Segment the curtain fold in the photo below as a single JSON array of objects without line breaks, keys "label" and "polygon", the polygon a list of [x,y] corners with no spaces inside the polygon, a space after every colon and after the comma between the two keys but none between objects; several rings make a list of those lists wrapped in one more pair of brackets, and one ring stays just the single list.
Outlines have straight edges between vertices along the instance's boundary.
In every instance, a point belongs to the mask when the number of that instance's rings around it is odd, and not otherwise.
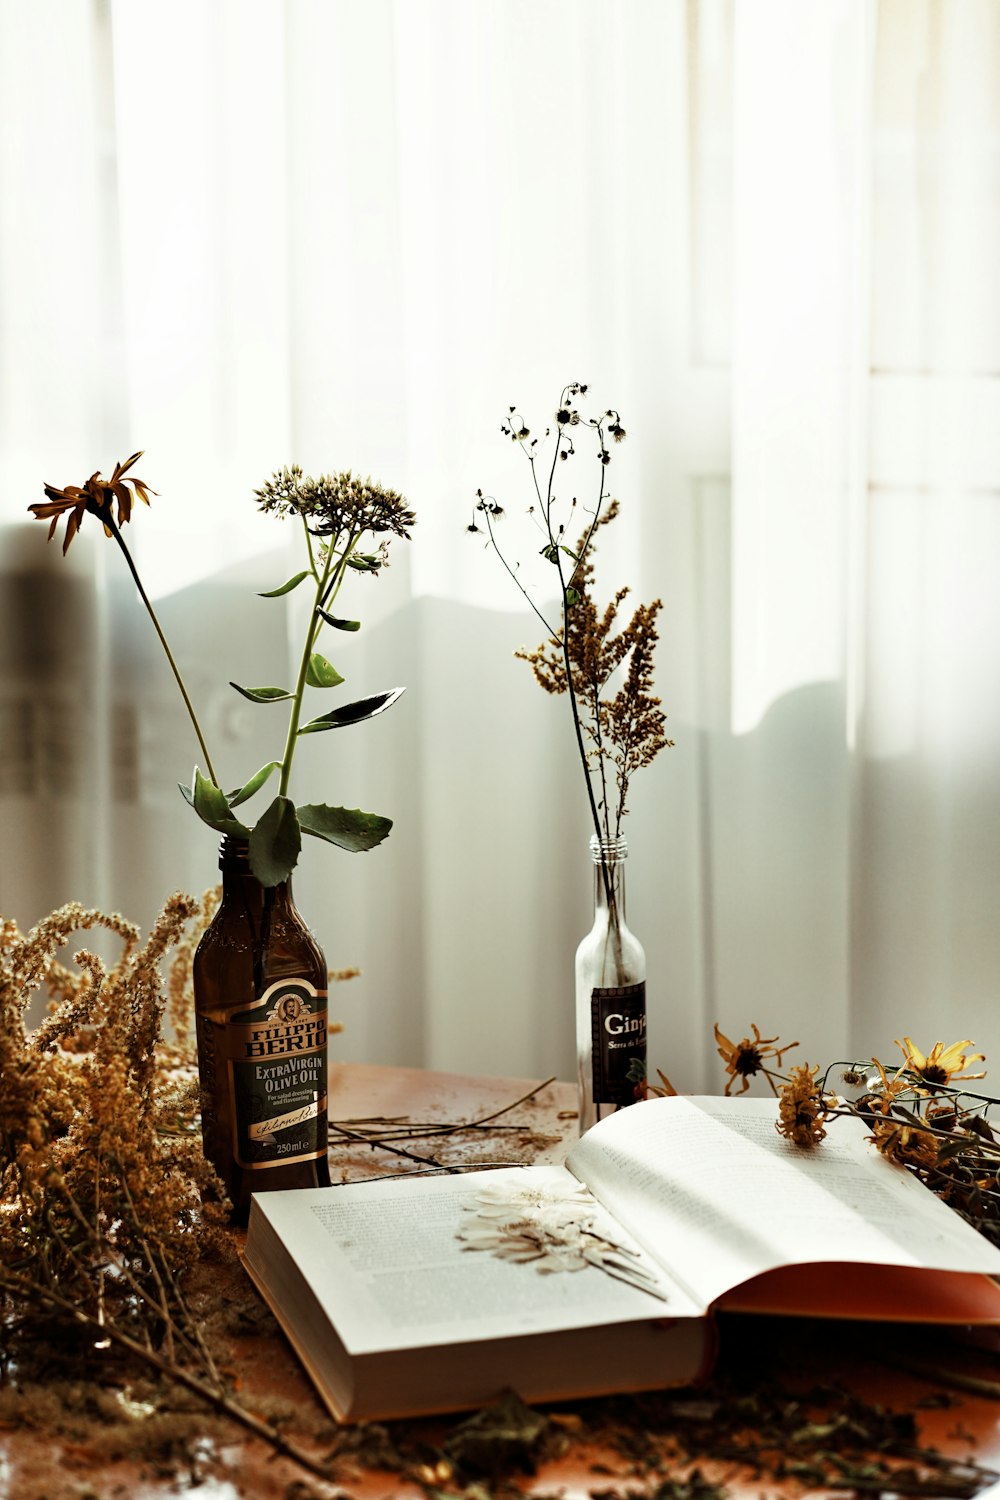
[{"label": "curtain fold", "polygon": [[505,505],[503,546],[538,605],[548,597],[525,458],[499,431],[511,404],[541,436],[566,381],[587,380],[596,406],[619,409],[628,434],[608,473],[623,516],[601,541],[598,584],[664,600],[657,678],[676,743],[634,782],[629,832],[629,918],[649,952],[650,1058],[684,1090],[718,1086],[711,1027],[798,1037],[810,1061],[967,1034],[996,1051],[1000,941],[993,915],[1000,823],[999,595],[1000,518],[1000,15],[990,0],[621,0],[485,0],[182,0],[166,10],[118,0],[0,0],[0,824],[0,908],[26,922],[70,896],[120,908],[146,924],[171,888],[214,883],[214,839],[179,802],[198,749],[120,560],[90,519],[65,560],[25,514],[44,482],[73,483],[143,447],[142,475],[159,493],[128,529],[226,780],[234,785],[281,748],[280,710],[238,700],[228,681],[283,681],[298,645],[300,602],[257,599],[296,568],[290,535],[255,511],[252,490],[281,464],[369,473],[408,496],[419,523],[383,578],[356,581],[350,607],[364,629],[328,647],[353,696],[405,683],[391,715],[302,747],[301,798],[369,807],[396,819],[387,844],[365,857],[308,849],[295,892],[334,966],[359,964],[363,977],[337,990],[341,1056],[515,1074],[572,1076],[572,950],[590,922],[587,812],[565,702],[542,695],[513,650],[539,642],[543,628],[495,557],[465,531],[478,486]]}]

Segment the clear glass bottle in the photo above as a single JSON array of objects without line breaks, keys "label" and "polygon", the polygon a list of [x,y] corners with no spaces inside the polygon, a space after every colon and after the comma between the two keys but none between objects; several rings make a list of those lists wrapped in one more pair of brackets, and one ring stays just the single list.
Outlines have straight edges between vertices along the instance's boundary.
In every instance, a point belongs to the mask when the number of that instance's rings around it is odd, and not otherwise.
[{"label": "clear glass bottle", "polygon": [[270,889],[262,886],[250,871],[247,840],[226,836],[219,850],[224,889],[219,910],[202,938],[194,958],[194,985],[204,1151],[226,1186],[236,1221],[246,1221],[252,1191],[330,1185],[327,1149],[327,965],[318,944],[293,903],[290,880]]},{"label": "clear glass bottle", "polygon": [[581,1133],[613,1110],[635,1102],[635,1082],[627,1077],[634,1060],[646,1064],[646,960],[643,947],[626,924],[624,864],[628,851],[625,837],[600,840],[593,834],[589,843],[595,874],[594,925],[576,951],[576,998],[579,1122]]}]

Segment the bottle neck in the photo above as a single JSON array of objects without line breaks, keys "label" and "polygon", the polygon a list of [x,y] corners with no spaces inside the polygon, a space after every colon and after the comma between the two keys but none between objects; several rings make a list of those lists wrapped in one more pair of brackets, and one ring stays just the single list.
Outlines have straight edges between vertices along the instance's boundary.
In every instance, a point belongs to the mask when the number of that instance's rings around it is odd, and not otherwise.
[{"label": "bottle neck", "polygon": [[594,896],[595,918],[599,920],[613,912],[621,924],[625,923],[625,864],[628,854],[627,841],[624,836],[598,839],[596,835],[590,837],[590,853],[594,868]]},{"label": "bottle neck", "polygon": [[223,893],[239,892],[242,901],[255,908],[259,908],[265,905],[272,909],[292,905],[291,877],[273,887],[263,887],[254,874],[250,866],[248,840],[227,834],[222,840],[219,850],[219,866],[223,876]]}]

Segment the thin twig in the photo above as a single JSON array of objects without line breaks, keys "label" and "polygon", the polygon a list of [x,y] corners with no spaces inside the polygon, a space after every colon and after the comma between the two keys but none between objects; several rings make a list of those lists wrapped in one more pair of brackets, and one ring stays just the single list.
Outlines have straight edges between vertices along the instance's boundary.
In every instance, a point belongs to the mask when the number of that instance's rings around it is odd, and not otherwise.
[{"label": "thin twig", "polygon": [[[426,1132],[435,1132],[443,1134],[451,1134],[479,1128],[496,1120],[529,1101],[556,1080],[556,1074],[534,1086],[523,1095],[511,1102],[470,1121],[450,1122],[411,1122],[407,1116],[391,1117],[371,1117],[355,1118],[339,1121],[330,1121],[331,1128],[344,1129],[368,1125],[404,1128],[412,1124],[414,1136]],[[409,1138],[410,1131],[406,1130],[399,1138]],[[520,1126],[499,1127],[516,1129]]]},{"label": "thin twig", "polygon": [[119,1347],[150,1365],[163,1375],[181,1385],[267,1443],[277,1452],[292,1459],[320,1478],[329,1480],[334,1477],[332,1469],[286,1438],[278,1429],[242,1407],[221,1388],[211,1384],[141,1344],[120,1329],[113,1321],[102,1323],[50,1287],[43,1287],[0,1266],[0,1288],[45,1302],[50,1309],[64,1314],[79,1326],[113,1342]]},{"label": "thin twig", "polygon": [[471,1121],[438,1126],[434,1121],[426,1125],[415,1121],[412,1129],[403,1128],[399,1118],[385,1122],[392,1132],[388,1134],[373,1134],[370,1128],[366,1130],[350,1129],[351,1124],[362,1124],[377,1128],[381,1122],[375,1117],[359,1122],[329,1122],[329,1129],[343,1139],[368,1146],[372,1149],[383,1149],[419,1164],[424,1170],[456,1173],[464,1169],[460,1166],[446,1164],[433,1157],[421,1156],[394,1143],[397,1141],[447,1137],[478,1129],[493,1122],[530,1100],[556,1080],[554,1074],[515,1100]]}]

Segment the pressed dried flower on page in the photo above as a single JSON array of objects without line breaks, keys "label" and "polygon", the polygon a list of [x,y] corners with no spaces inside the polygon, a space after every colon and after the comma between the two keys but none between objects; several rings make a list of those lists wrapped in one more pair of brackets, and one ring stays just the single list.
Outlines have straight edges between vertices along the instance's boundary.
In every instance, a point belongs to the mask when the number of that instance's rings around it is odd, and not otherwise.
[{"label": "pressed dried flower on page", "polygon": [[657,1280],[643,1269],[638,1251],[613,1240],[598,1227],[599,1205],[586,1187],[559,1192],[533,1188],[484,1187],[476,1195],[475,1204],[467,1209],[471,1220],[457,1234],[466,1250],[491,1252],[497,1258],[531,1266],[542,1274],[583,1271],[589,1267],[648,1292],[662,1300],[667,1300]]}]

